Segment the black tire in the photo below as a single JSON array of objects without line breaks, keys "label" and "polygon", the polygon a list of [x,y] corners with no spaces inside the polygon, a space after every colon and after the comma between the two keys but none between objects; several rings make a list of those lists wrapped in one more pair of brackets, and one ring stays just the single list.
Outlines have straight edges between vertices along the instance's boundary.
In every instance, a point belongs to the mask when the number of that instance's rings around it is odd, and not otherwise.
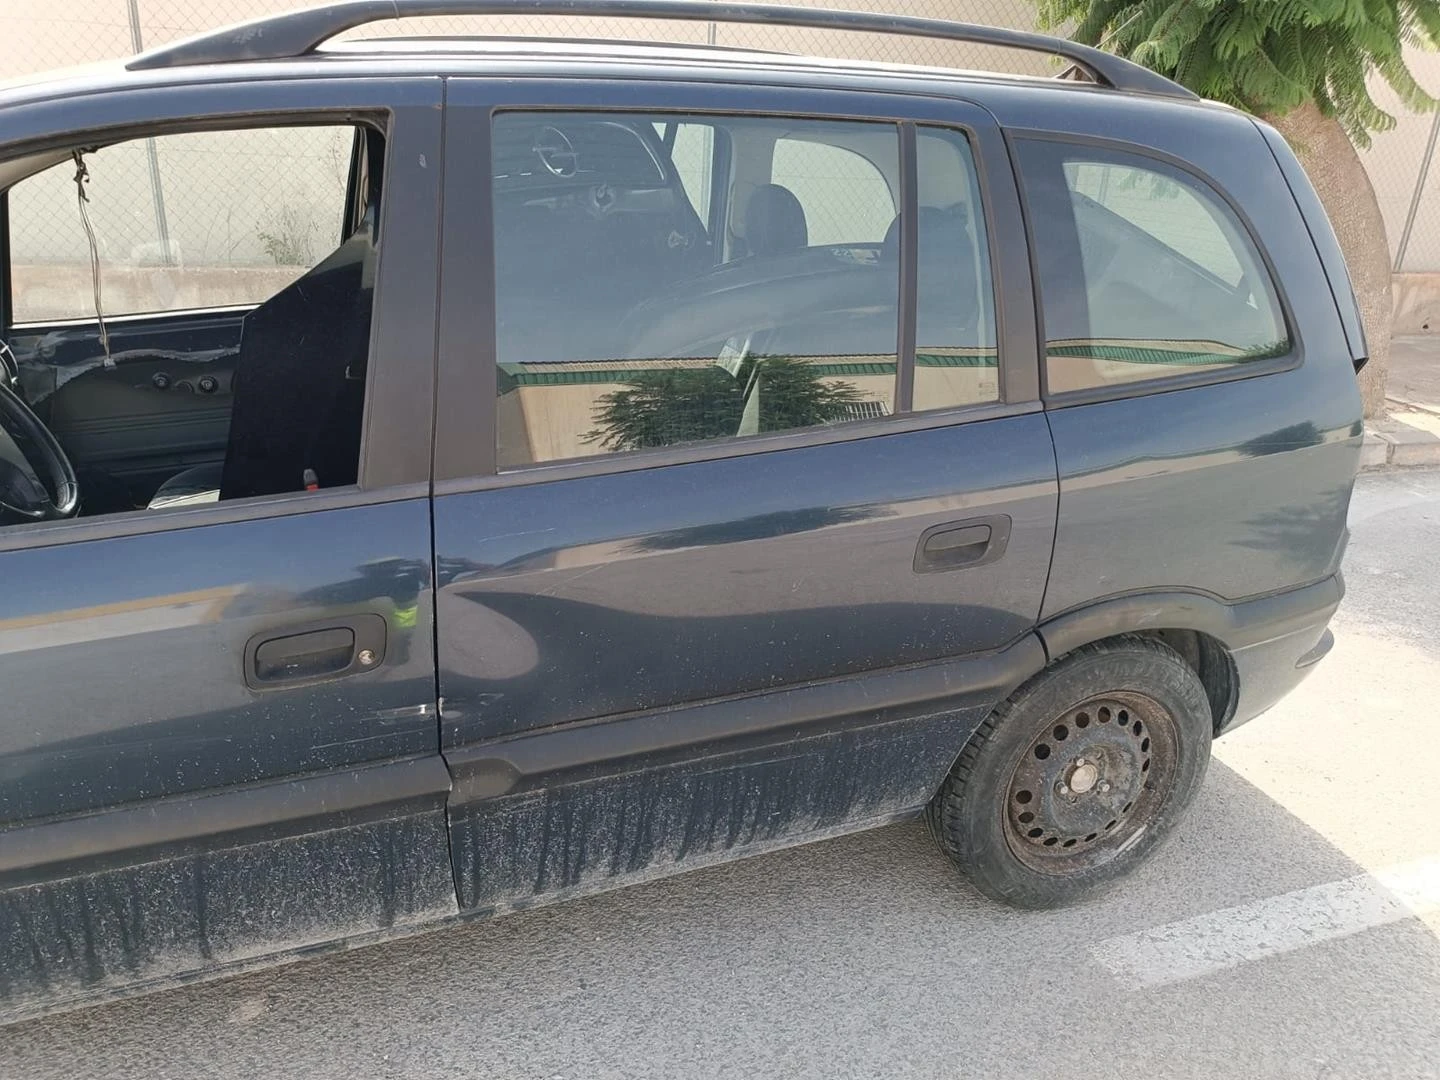
[{"label": "black tire", "polygon": [[993,713],[971,739],[927,809],[927,820],[940,846],[980,890],[997,901],[1024,908],[1055,908],[1094,896],[1134,869],[1171,833],[1199,790],[1210,758],[1214,722],[1201,680],[1176,652],[1155,639],[1129,636],[1079,648],[1028,681]]}]

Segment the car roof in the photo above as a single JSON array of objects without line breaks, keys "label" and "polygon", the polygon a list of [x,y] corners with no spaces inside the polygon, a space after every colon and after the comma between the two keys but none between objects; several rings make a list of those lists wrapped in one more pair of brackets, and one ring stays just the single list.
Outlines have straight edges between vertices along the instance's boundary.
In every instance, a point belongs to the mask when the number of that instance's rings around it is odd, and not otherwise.
[{"label": "car roof", "polygon": [[[1108,130],[1144,119],[1176,118],[1205,105],[1191,91],[1126,59],[1082,44],[1021,30],[898,15],[732,0],[339,0],[326,6],[285,12],[181,40],[126,59],[69,72],[43,73],[0,84],[0,139],[4,138],[5,107],[41,102],[62,108],[80,97],[136,90],[156,91],[268,81],[341,77],[361,80],[457,76],[506,79],[602,79],[652,83],[685,82],[802,90],[834,90],[969,100],[990,111],[1000,123],[1067,130],[1067,123]],[[652,33],[655,25],[708,23],[769,31],[783,27],[801,42],[842,40],[845,33],[906,39],[898,52],[911,63],[819,56],[698,42],[523,36],[348,37],[365,27],[411,16],[578,16],[646,20],[639,34]],[[965,70],[950,66],[957,45],[1006,50],[1030,71]],[[1071,67],[1059,73],[1037,54],[1063,58]]]},{"label": "car roof", "polygon": [[[866,76],[923,75],[930,78],[952,78],[965,81],[1025,82],[1048,87],[1060,82],[1070,85],[1087,85],[1036,72],[957,68],[951,65],[885,61],[696,42],[606,38],[503,36],[408,36],[355,39],[329,43],[316,53],[317,57],[369,58],[375,60],[429,58],[441,63],[459,58],[523,60],[532,62],[546,74],[562,74],[570,65],[609,61],[629,64],[660,61],[800,75],[818,70],[845,72],[863,82]],[[1044,63],[1031,61],[1030,68]]]},{"label": "car roof", "polygon": [[[297,65],[299,74],[315,76],[341,56],[358,65],[385,63],[392,71],[422,69],[427,60],[436,68],[416,73],[443,74],[446,66],[479,59],[521,66],[516,74],[567,75],[595,65],[702,65],[714,71],[746,71],[770,84],[782,75],[812,76],[819,68],[832,78],[839,68],[852,79],[887,79],[920,71],[928,78],[1002,80],[1000,72],[961,72],[922,63],[933,58],[947,64],[956,44],[1007,49],[1022,55],[1046,54],[1069,61],[1067,72],[1113,92],[1184,101],[1198,100],[1190,90],[1130,60],[1083,43],[1024,30],[903,15],[735,0],[337,0],[327,5],[278,13],[159,46],[124,61],[124,68],[137,76],[128,85],[144,84],[150,72],[185,71],[191,82],[213,81],[206,68],[227,68],[229,81],[241,81],[259,65]],[[923,62],[919,65],[860,60],[839,61],[732,46],[602,40],[438,37],[334,43],[352,31],[412,16],[627,18],[654,24],[724,25],[767,33],[776,30],[902,37],[908,40],[904,55]],[[0,104],[30,88],[73,83],[41,77],[12,84],[0,91]]]},{"label": "car roof", "polygon": [[23,102],[142,87],[295,77],[476,74],[492,73],[523,77],[578,77],[624,73],[640,79],[699,77],[811,86],[821,74],[827,86],[840,82],[853,89],[896,90],[896,83],[928,82],[931,94],[948,84],[953,90],[987,84],[1059,92],[1097,91],[1129,98],[1148,98],[1144,93],[1098,87],[1093,83],[1043,74],[957,68],[940,64],[904,63],[782,52],[735,46],[666,41],[543,37],[406,37],[336,40],[302,57],[193,64],[134,70],[126,58],[40,72],[0,81],[0,107]]}]

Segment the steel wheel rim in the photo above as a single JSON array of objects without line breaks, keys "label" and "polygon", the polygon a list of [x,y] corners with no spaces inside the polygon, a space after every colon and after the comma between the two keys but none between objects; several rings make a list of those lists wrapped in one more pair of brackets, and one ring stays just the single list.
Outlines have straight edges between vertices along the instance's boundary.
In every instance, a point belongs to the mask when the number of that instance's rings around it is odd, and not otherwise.
[{"label": "steel wheel rim", "polygon": [[1004,817],[1006,841],[1013,854],[1030,869],[1053,875],[1080,873],[1108,863],[1143,838],[1173,789],[1178,760],[1178,728],[1171,712],[1147,695],[1126,691],[1095,695],[1054,718],[1033,739],[1015,765],[1005,795]]}]

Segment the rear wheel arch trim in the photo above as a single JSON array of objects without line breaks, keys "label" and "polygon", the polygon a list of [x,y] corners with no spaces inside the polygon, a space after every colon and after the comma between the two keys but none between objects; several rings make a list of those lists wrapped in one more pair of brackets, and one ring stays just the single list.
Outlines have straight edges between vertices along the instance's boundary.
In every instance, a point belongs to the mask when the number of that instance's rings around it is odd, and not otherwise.
[{"label": "rear wheel arch trim", "polygon": [[[1177,654],[1199,679],[1208,700],[1214,733],[1218,735],[1229,723],[1238,706],[1240,685],[1238,669],[1233,653],[1221,640],[1204,630],[1168,626],[1163,628],[1134,630],[1088,642],[1087,645],[1103,645],[1135,638],[1142,638],[1159,642]],[[1068,652],[1051,662],[1056,662],[1073,653]]]},{"label": "rear wheel arch trim", "polygon": [[1173,647],[1198,672],[1209,696],[1217,730],[1223,729],[1236,708],[1240,687],[1234,652],[1330,619],[1343,596],[1343,578],[1338,574],[1299,588],[1234,603],[1196,592],[1180,591],[1139,593],[1109,598],[1043,621],[1036,629],[1051,663],[1085,645],[1133,633],[1154,637]]},{"label": "rear wheel arch trim", "polygon": [[1232,652],[1330,619],[1344,594],[1343,577],[1338,573],[1307,585],[1241,601],[1228,602],[1208,594],[1183,590],[1138,592],[1103,599],[1042,620],[1036,629],[1052,661],[1084,644],[1127,633],[1167,630],[1187,630],[1207,634]]}]

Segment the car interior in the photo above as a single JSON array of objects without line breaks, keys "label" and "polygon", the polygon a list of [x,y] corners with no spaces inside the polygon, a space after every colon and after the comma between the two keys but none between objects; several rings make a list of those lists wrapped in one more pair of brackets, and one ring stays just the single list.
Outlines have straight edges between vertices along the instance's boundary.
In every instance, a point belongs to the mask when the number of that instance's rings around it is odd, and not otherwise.
[{"label": "car interior", "polygon": [[[343,236],[331,252],[259,305],[15,325],[7,312],[4,338],[6,359],[0,391],[0,524],[196,504],[349,485],[357,478],[386,140],[377,129],[357,127],[351,152]],[[46,168],[74,169],[47,156],[5,165],[11,186]],[[108,198],[103,186],[92,183],[84,196],[93,206]],[[56,477],[69,483],[63,498]]]},{"label": "car interior", "polygon": [[[765,351],[803,355],[894,355],[900,231],[897,212],[881,240],[812,244],[805,208],[795,193],[781,183],[735,184],[723,193],[721,236],[712,238],[688,198],[652,125],[636,120],[556,116],[535,131],[535,118],[516,113],[496,120],[496,227],[500,362],[561,362],[715,356],[726,340],[763,333]],[[975,246],[966,203],[921,208],[919,257],[936,270],[922,275],[921,338],[979,340]],[[776,126],[762,141],[754,127],[733,145],[768,154],[786,129]],[[570,316],[561,321],[544,317],[562,303]],[[884,172],[882,155],[870,163]],[[532,168],[538,155],[546,171]]]}]

